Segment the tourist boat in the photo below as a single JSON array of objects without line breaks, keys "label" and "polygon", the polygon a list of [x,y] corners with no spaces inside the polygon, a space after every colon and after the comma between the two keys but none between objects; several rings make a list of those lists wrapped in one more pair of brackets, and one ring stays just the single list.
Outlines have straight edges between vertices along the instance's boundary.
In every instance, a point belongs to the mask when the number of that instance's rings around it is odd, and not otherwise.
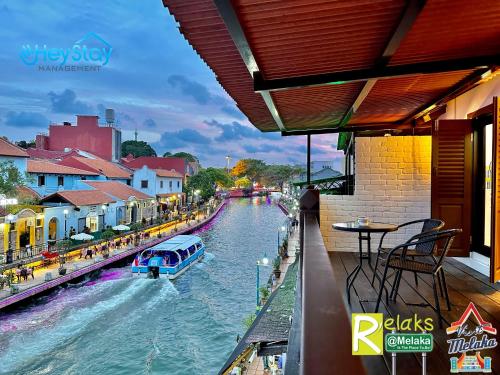
[{"label": "tourist boat", "polygon": [[193,235],[178,235],[143,251],[137,255],[133,262],[131,267],[133,275],[152,278],[163,278],[174,279],[183,273],[194,264],[204,257],[205,247],[200,237]]}]

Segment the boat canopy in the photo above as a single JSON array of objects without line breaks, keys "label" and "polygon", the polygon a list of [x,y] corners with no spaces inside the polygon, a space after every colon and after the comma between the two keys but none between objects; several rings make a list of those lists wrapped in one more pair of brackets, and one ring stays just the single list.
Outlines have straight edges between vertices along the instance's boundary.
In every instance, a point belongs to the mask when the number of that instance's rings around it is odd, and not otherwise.
[{"label": "boat canopy", "polygon": [[[197,244],[201,245],[202,241],[199,236],[191,235],[179,235],[160,243],[148,249],[149,250],[164,251],[168,250],[172,251],[181,250],[187,250],[191,247]],[[197,246],[198,249],[201,246]]]}]

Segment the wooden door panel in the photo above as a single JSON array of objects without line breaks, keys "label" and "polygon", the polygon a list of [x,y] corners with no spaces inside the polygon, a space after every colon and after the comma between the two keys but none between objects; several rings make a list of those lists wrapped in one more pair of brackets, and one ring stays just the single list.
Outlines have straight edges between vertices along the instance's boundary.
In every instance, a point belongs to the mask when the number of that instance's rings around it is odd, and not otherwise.
[{"label": "wooden door panel", "polygon": [[468,256],[470,248],[471,224],[472,178],[472,120],[438,120],[433,127],[432,150],[431,204],[433,217],[445,220],[445,228],[461,228],[463,233],[454,240],[449,256]]},{"label": "wooden door panel", "polygon": [[500,281],[500,107],[498,97],[493,97],[493,139],[492,176],[492,206],[491,241],[490,277],[491,282]]}]

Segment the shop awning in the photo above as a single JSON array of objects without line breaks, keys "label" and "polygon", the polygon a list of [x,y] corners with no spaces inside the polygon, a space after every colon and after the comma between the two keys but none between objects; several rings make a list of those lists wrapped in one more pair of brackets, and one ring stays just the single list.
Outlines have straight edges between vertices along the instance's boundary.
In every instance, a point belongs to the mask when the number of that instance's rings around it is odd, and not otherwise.
[{"label": "shop awning", "polygon": [[363,0],[359,1],[283,0],[162,0],[180,24],[180,31],[215,74],[218,80],[253,124],[262,131],[280,131],[284,133],[355,131],[393,129],[402,132],[428,129],[433,110],[454,96],[486,79],[500,62],[500,2],[485,0],[431,0],[425,1]]}]

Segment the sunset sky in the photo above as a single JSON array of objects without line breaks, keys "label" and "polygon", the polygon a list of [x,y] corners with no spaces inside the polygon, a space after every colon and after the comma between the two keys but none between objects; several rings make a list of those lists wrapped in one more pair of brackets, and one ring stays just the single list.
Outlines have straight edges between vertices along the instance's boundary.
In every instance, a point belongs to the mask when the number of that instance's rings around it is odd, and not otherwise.
[{"label": "sunset sky", "polygon": [[[140,139],[149,142],[160,155],[167,151],[187,151],[198,155],[204,166],[223,166],[227,153],[235,160],[246,157],[260,158],[269,163],[305,163],[305,136],[282,138],[279,133],[262,133],[253,127],[218,83],[213,73],[188,44],[178,30],[176,22],[159,0],[67,1],[48,0],[44,1],[0,1],[0,21],[3,46],[0,51],[0,134],[14,141],[34,139],[36,133],[46,132],[49,123],[75,122],[75,114],[96,114],[103,117],[104,108],[115,108],[117,123],[122,131],[124,140],[132,139],[136,128]],[[24,46],[45,45],[49,48],[69,48],[88,33],[95,33],[112,47],[109,62],[98,71],[76,72],[64,72],[40,71],[36,65],[26,65],[20,57]],[[313,136],[313,160],[338,160],[340,168],[343,153],[336,151],[337,135]]]}]

